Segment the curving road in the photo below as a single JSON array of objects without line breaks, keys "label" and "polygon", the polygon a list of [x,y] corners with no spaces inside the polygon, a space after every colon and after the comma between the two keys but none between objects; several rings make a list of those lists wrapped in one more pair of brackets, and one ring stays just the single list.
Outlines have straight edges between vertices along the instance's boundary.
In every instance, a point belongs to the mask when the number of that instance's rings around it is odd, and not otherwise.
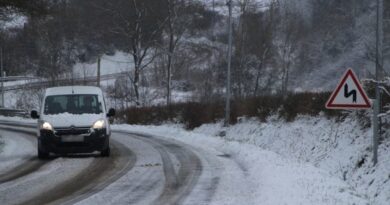
[{"label": "curving road", "polygon": [[[225,169],[227,159],[230,164],[235,164],[232,160],[219,157],[213,154],[208,153],[203,150],[176,141],[150,135],[133,133],[122,131],[114,131],[111,138],[112,154],[111,158],[102,158],[94,154],[73,155],[54,157],[45,161],[41,161],[36,158],[36,143],[34,125],[0,122],[0,134],[7,145],[4,149],[10,146],[11,151],[4,150],[0,155],[0,204],[211,204],[219,199],[215,195],[221,182],[221,172]],[[234,169],[240,169],[236,163]]]}]

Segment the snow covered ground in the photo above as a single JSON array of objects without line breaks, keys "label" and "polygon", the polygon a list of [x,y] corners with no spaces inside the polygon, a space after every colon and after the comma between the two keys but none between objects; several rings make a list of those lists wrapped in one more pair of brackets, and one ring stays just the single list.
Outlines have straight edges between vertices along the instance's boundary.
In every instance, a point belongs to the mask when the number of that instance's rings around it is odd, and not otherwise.
[{"label": "snow covered ground", "polygon": [[[370,148],[371,142],[371,129],[362,128],[357,119],[350,117],[342,122],[337,122],[333,119],[327,119],[323,117],[313,117],[301,116],[296,121],[289,123],[280,120],[275,116],[268,119],[267,123],[261,123],[255,120],[245,120],[225,130],[220,123],[204,125],[192,131],[186,131],[178,125],[171,124],[158,126],[118,125],[113,129],[123,129],[162,136],[176,139],[193,146],[201,147],[207,150],[214,150],[222,155],[236,160],[246,172],[252,184],[244,186],[251,186],[251,195],[257,203],[266,204],[370,204],[387,205],[390,201],[390,162],[388,158],[390,151],[388,139],[380,146],[379,157],[379,163],[376,167],[372,165]],[[226,131],[226,137],[222,138],[217,136],[222,129]]]},{"label": "snow covered ground", "polygon": [[[128,54],[123,52],[117,51],[116,51],[114,55],[103,55],[101,58],[100,67],[101,65],[101,75],[113,74],[118,73],[129,71],[131,71],[134,67],[134,65],[132,57]],[[97,74],[97,62],[93,62],[95,63],[76,63],[73,67],[73,71],[75,76],[82,77],[86,76],[87,77],[92,76],[96,76]]]},{"label": "snow covered ground", "polygon": [[3,30],[15,28],[19,28],[23,27],[24,24],[28,21],[26,16],[20,14],[14,13],[10,14],[8,14],[8,20],[0,20],[0,30],[4,29]]},{"label": "snow covered ground", "polygon": [[[1,155],[0,156],[1,160],[0,167],[0,175],[4,173],[6,171],[11,169],[17,165],[25,161],[29,160],[29,155],[30,153],[34,153],[35,149],[32,148],[31,144],[33,144],[32,141],[26,139],[21,137],[16,140],[13,138],[9,137],[8,133],[4,132],[3,132],[1,133],[0,134],[0,151]],[[23,147],[23,150],[18,148]]]},{"label": "snow covered ground", "polygon": [[[227,128],[223,128],[221,123],[204,125],[192,131],[188,131],[176,124],[167,124],[159,126],[124,125],[115,125],[111,127],[115,130],[125,130],[138,133],[144,133],[180,141],[195,148],[200,152],[204,151],[209,156],[215,156],[232,160],[238,165],[239,169],[222,169],[220,175],[229,180],[222,180],[210,204],[273,204],[366,204],[387,205],[390,201],[390,161],[388,157],[390,152],[390,139],[385,139],[379,148],[379,165],[373,166],[371,162],[371,129],[363,127],[361,123],[353,114],[342,121],[338,121],[321,116],[317,117],[300,116],[294,122],[285,122],[275,116],[268,118],[267,122],[260,122],[254,119],[248,119],[242,118],[237,124]],[[225,137],[218,137],[221,131],[227,132]],[[240,180],[233,180],[238,175],[243,174]],[[13,121],[24,121],[20,118],[12,118]]]},{"label": "snow covered ground", "polygon": [[[228,14],[227,0],[196,0],[199,2],[204,4],[211,10],[213,10],[221,15],[227,16]],[[248,7],[252,8],[257,11],[262,11],[268,9],[268,6],[271,1],[272,0],[249,0],[251,1],[247,1]],[[235,17],[239,16],[240,12],[240,2],[242,1],[233,1],[233,6],[232,13],[234,17]]]},{"label": "snow covered ground", "polygon": [[[369,200],[369,204],[381,204],[385,205],[390,203],[390,161],[388,157],[390,153],[390,138],[384,139],[379,148],[379,164],[375,166],[371,163],[372,155],[371,147],[372,143],[372,129],[362,127],[363,122],[359,121],[355,116],[350,116],[341,122],[323,117],[312,117],[302,116],[290,123],[281,121],[275,117],[270,117],[266,123],[260,123],[254,120],[244,120],[240,123],[227,129],[226,140],[231,141],[237,141],[246,144],[252,144],[264,149],[277,153],[287,159],[303,163],[308,163],[328,172],[329,174],[346,182],[359,195]],[[205,125],[195,130],[194,133],[205,133],[214,137],[222,128],[221,124],[216,125]]]}]

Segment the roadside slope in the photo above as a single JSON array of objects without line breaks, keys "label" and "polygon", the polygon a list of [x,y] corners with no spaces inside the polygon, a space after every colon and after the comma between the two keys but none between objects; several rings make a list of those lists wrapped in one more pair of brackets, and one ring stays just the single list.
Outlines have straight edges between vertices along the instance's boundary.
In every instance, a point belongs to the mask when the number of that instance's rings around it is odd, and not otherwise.
[{"label": "roadside slope", "polygon": [[[349,204],[367,204],[368,202],[365,196],[360,195],[348,184],[336,176],[334,176],[327,171],[316,167],[308,163],[304,163],[284,157],[274,152],[265,150],[249,143],[241,143],[233,141],[229,141],[210,135],[186,131],[177,125],[153,126],[142,126],[116,125],[114,129],[130,130],[133,132],[150,133],[158,136],[172,138],[193,146],[207,150],[223,158],[227,158],[236,162],[244,173],[247,180],[246,182],[220,184],[220,188],[215,193],[214,200],[209,204],[219,204],[223,201],[233,202],[237,197],[242,199],[239,204],[250,199],[253,204],[338,204],[342,205]],[[223,170],[221,175],[229,176],[237,176],[240,174],[234,173],[230,170]]]}]

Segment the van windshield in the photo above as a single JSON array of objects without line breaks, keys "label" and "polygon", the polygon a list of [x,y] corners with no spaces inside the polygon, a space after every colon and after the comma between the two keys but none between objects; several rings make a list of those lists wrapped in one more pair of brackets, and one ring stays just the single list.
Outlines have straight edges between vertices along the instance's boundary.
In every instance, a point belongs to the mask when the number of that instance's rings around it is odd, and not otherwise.
[{"label": "van windshield", "polygon": [[44,107],[44,114],[58,114],[62,113],[81,114],[97,114],[102,113],[102,106],[98,99],[98,95],[56,95],[54,96],[47,96],[45,100]]}]

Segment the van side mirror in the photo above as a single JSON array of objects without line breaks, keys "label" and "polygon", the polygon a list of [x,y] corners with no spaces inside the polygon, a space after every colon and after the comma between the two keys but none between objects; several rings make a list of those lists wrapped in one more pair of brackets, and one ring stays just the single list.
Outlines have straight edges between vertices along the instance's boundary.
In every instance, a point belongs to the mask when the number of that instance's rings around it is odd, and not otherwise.
[{"label": "van side mirror", "polygon": [[32,110],[30,115],[32,119],[39,119],[40,116],[39,116],[37,111],[36,110]]},{"label": "van side mirror", "polygon": [[107,117],[111,117],[115,116],[116,112],[115,109],[111,108],[110,108],[107,114]]}]

